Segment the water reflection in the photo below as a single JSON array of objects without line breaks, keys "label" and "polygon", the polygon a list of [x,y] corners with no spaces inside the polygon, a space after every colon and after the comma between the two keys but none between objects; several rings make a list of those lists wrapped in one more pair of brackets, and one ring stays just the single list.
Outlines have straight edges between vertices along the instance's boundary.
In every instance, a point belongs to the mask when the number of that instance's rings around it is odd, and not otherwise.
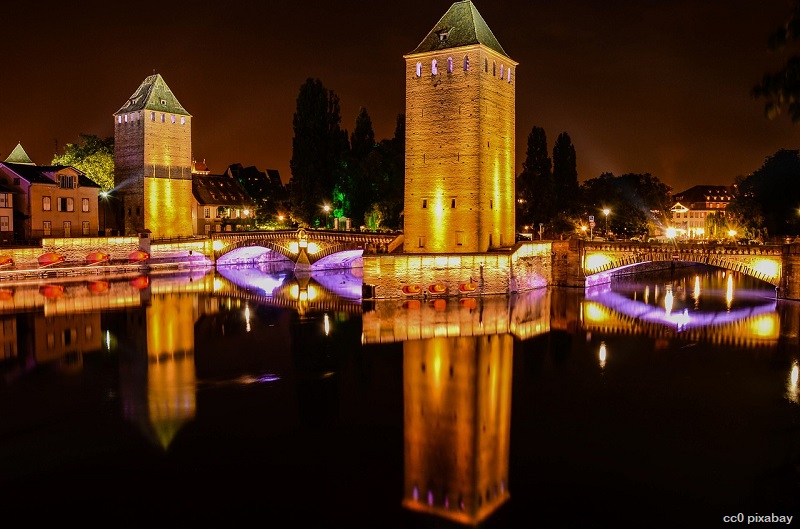
[{"label": "water reflection", "polygon": [[[120,400],[123,417],[164,454],[176,449],[177,439],[203,417],[203,392],[263,388],[292,395],[278,406],[258,410],[264,423],[320,422],[326,405],[344,407],[341,394],[332,399],[325,389],[343,376],[331,347],[342,339],[339,329],[355,322],[361,343],[346,342],[345,347],[398,345],[402,350],[402,476],[394,486],[403,493],[396,500],[405,510],[470,526],[488,521],[515,496],[511,466],[512,394],[517,388],[512,379],[516,344],[549,340],[552,335],[586,335],[592,368],[609,378],[616,375],[623,352],[613,338],[633,336],[693,345],[700,343],[731,343],[756,349],[797,342],[800,328],[797,304],[780,304],[766,291],[730,274],[715,281],[692,270],[666,278],[627,280],[590,289],[577,297],[555,289],[542,289],[521,295],[420,300],[385,300],[361,306],[359,275],[345,272],[297,275],[288,271],[228,267],[217,272],[108,278],[97,288],[90,282],[59,282],[60,295],[44,295],[38,285],[13,285],[13,295],[0,299],[4,378],[8,386],[46,366],[66,374],[82,371],[86,354],[118,355]],[[798,405],[798,361],[796,357],[774,386],[793,404]],[[357,358],[349,384],[359,381],[372,358]],[[318,387],[305,399],[300,389],[285,390],[287,381],[298,387]],[[355,490],[371,487],[372,483],[356,483]]]}]

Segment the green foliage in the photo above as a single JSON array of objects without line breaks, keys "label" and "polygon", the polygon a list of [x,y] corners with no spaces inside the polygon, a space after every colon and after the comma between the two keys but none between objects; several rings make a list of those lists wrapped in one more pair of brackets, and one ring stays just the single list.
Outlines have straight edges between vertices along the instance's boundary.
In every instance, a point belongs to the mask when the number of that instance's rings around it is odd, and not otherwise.
[{"label": "green foliage", "polygon": [[319,79],[309,79],[300,87],[296,109],[293,119],[293,151],[290,167],[292,173],[289,185],[292,214],[298,223],[306,225],[319,225],[320,219],[326,218],[322,208],[324,204],[330,204],[335,186],[344,179],[347,166],[345,158],[349,149],[347,132],[340,128],[341,119],[338,96],[332,91],[327,90]]},{"label": "green foliage", "polygon": [[540,127],[533,127],[528,137],[526,156],[523,166],[523,170],[516,179],[516,223],[520,232],[522,226],[536,226],[540,223],[548,224],[555,216],[555,200],[556,192],[552,169],[552,162],[548,152],[546,135],[544,129]]},{"label": "green foliage", "polygon": [[659,215],[664,215],[671,203],[669,187],[650,174],[627,174],[615,177],[612,173],[604,173],[600,177],[588,180],[583,183],[580,191],[582,206],[584,208],[583,223],[589,215],[594,215],[596,224],[595,234],[605,233],[606,217],[603,210],[608,208],[608,231],[621,239],[648,233],[655,233],[661,222]]},{"label": "green foliage", "polygon": [[103,140],[94,135],[80,134],[82,140],[81,144],[66,144],[64,148],[64,154],[53,156],[52,165],[72,166],[81,171],[89,178],[100,186],[102,191],[111,191],[114,187],[114,138],[108,138]]},{"label": "green foliage", "polygon": [[[783,67],[772,73],[765,74],[760,82],[751,89],[751,95],[755,98],[763,98],[765,102],[764,113],[770,119],[777,117],[785,109],[793,123],[800,121],[800,55],[795,53],[789,57]],[[768,49],[774,51],[781,51],[800,41],[800,3],[794,1],[791,5],[789,14],[786,23],[777,29],[769,36],[767,44]]]},{"label": "green foliage", "polygon": [[563,215],[573,213],[578,205],[575,200],[578,195],[579,187],[578,180],[576,151],[567,132],[562,132],[557,138],[553,151],[553,177],[555,192],[555,204],[556,212]]},{"label": "green foliage", "polygon": [[755,232],[765,229],[767,233],[774,235],[800,235],[800,217],[798,210],[800,201],[800,151],[781,149],[767,159],[761,168],[745,178],[740,179],[737,184],[738,193],[726,210],[730,217],[730,221],[736,221],[738,228]]}]

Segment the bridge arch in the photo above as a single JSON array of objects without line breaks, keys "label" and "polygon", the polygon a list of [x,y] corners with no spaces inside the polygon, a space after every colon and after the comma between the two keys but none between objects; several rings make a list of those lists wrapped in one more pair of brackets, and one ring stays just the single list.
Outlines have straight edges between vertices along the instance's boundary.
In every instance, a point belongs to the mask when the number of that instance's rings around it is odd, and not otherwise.
[{"label": "bridge arch", "polygon": [[763,281],[777,287],[781,285],[783,260],[782,247],[773,246],[743,247],[708,247],[708,245],[665,245],[643,247],[616,243],[604,245],[587,245],[583,248],[582,267],[584,275],[588,278],[596,276],[594,283],[603,282],[597,278],[605,279],[626,268],[653,262],[687,262],[707,265],[736,271]]}]

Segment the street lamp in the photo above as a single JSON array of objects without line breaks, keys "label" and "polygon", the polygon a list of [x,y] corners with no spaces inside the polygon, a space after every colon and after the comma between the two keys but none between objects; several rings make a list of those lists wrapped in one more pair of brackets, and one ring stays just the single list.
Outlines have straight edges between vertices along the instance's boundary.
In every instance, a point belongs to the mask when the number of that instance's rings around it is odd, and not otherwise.
[{"label": "street lamp", "polygon": [[608,216],[610,212],[611,211],[608,208],[602,209],[605,216],[605,235],[607,239],[608,237]]},{"label": "street lamp", "polygon": [[108,206],[108,202],[109,192],[107,191],[101,191],[99,196],[103,199],[102,205],[103,203],[103,235],[106,236],[106,211]]},{"label": "street lamp", "polygon": [[330,208],[331,207],[327,204],[326,203],[323,207],[323,209],[325,213],[325,227],[327,230],[328,226],[328,219]]}]

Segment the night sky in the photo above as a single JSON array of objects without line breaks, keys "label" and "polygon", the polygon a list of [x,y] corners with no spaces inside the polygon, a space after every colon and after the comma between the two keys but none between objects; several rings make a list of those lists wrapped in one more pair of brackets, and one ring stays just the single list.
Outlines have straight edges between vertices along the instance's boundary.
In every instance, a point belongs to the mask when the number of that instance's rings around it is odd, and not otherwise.
[{"label": "night sky", "polygon": [[[0,161],[20,142],[36,164],[50,164],[55,149],[80,141],[80,133],[113,136],[112,116],[148,75],[158,72],[193,118],[193,148],[195,160],[205,160],[213,173],[222,173],[232,163],[279,170],[285,183],[291,176],[292,119],[300,86],[309,78],[318,78],[341,98],[342,128],[352,131],[359,106],[368,109],[378,141],[393,135],[398,114],[404,113],[404,54],[414,49],[453,3],[449,0],[414,0],[401,2],[323,1],[227,2],[14,2],[3,7],[4,71],[0,101]],[[790,10],[786,0],[640,0],[599,2],[595,0],[475,0],[475,5],[509,56],[519,64],[516,70],[516,165],[520,171],[530,130],[534,125],[545,129],[550,152],[559,133],[568,132],[576,149],[580,182],[606,173],[651,173],[678,192],[697,184],[732,184],[735,177],[756,171],[777,149],[799,149],[800,128],[784,115],[773,121],[763,117],[763,101],[750,98],[750,89],[766,73],[777,69],[788,56],[767,51],[767,36],[785,21]]]}]

